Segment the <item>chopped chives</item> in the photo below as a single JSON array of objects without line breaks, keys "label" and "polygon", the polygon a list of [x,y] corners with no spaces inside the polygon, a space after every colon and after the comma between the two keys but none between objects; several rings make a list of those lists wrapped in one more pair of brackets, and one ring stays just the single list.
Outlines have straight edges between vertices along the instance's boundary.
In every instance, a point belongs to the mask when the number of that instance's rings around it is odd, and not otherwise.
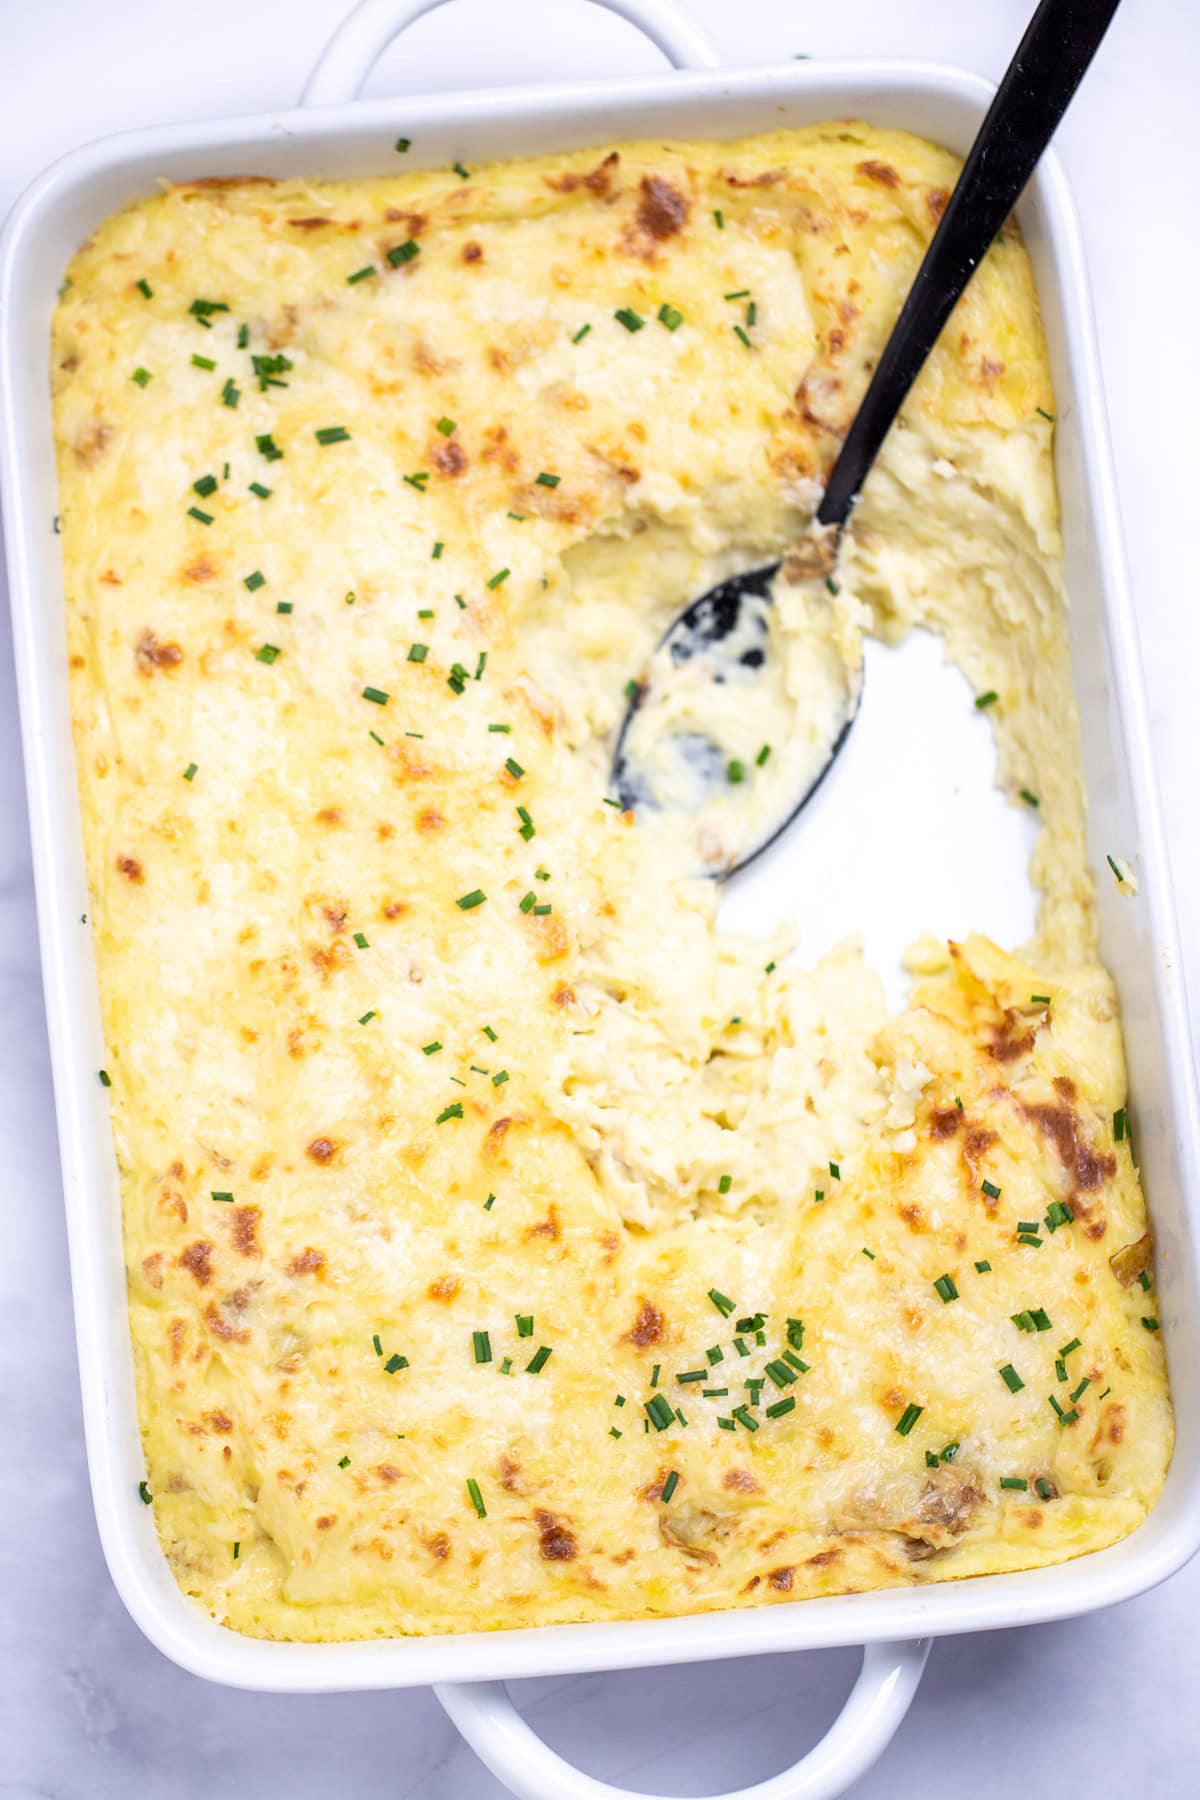
[{"label": "chopped chives", "polygon": [[1059,1355],[1065,1357],[1077,1349],[1081,1347],[1081,1340],[1077,1336],[1060,1348]]},{"label": "chopped chives", "polygon": [[536,485],[541,485],[548,488],[556,488],[560,483],[561,479],[560,475],[542,471],[536,478]]},{"label": "chopped chives", "polygon": [[190,315],[203,320],[215,313],[230,311],[227,303],[211,301],[206,299],[196,298],[191,303],[188,310]]},{"label": "chopped chives", "polygon": [[1043,1501],[1048,1500],[1052,1497],[1053,1491],[1051,1484],[1045,1477],[1040,1477],[1035,1480],[1034,1485],[1039,1496]]},{"label": "chopped chives", "polygon": [[764,766],[768,759],[771,753],[771,746],[765,743],[760,750],[755,760],[758,767]]},{"label": "chopped chives", "polygon": [[374,1334],[372,1338],[372,1342],[375,1354],[378,1356],[382,1356],[382,1349],[381,1340],[379,1334]]},{"label": "chopped chives", "polygon": [[268,461],[281,460],[284,453],[275,442],[272,433],[258,434],[255,440],[257,449]]},{"label": "chopped chives", "polygon": [[678,1486],[680,1477],[676,1471],[671,1470],[664,1482],[661,1494],[662,1503],[666,1504],[670,1502]]},{"label": "chopped chives", "polygon": [[509,1081],[510,1077],[507,1070],[501,1070],[491,1077],[493,1086],[498,1087],[505,1084]]},{"label": "chopped chives", "polygon": [[350,432],[344,427],[339,425],[315,429],[314,435],[319,445],[325,446],[350,440]]},{"label": "chopped chives", "polygon": [[1031,1316],[1035,1327],[1038,1332],[1046,1331],[1052,1328],[1051,1320],[1043,1308],[1032,1309]]},{"label": "chopped chives", "polygon": [[440,1041],[434,1040],[422,1047],[422,1053],[427,1056],[434,1054],[441,1050],[442,1046]]},{"label": "chopped chives", "polygon": [[526,1366],[526,1372],[534,1374],[540,1373],[552,1354],[552,1347],[540,1346]]},{"label": "chopped chives", "polygon": [[492,1361],[492,1352],[489,1332],[485,1330],[481,1331],[476,1330],[472,1333],[473,1355],[476,1364],[485,1364]]},{"label": "chopped chives", "polygon": [[1026,802],[1026,804],[1035,809],[1040,807],[1040,799],[1025,787],[1018,790],[1019,797]]},{"label": "chopped chives", "polygon": [[248,490],[261,499],[265,500],[271,496],[272,490],[257,482],[250,484]]},{"label": "chopped chives", "polygon": [[1049,422],[1054,422],[1055,415],[1038,405],[1035,409],[1035,412]]},{"label": "chopped chives", "polygon": [[732,328],[734,333],[740,340],[746,348],[754,348],[748,335],[741,325],[735,324]]},{"label": "chopped chives", "polygon": [[745,766],[740,760],[732,759],[727,763],[727,776],[731,784],[737,784],[743,781],[745,774]]},{"label": "chopped chives", "polygon": [[425,493],[429,477],[428,471],[418,471],[418,472],[403,474],[402,481],[406,484],[411,486],[421,493]]},{"label": "chopped chives", "polygon": [[347,277],[347,284],[352,285],[356,284],[375,275],[377,271],[374,265],[366,265]]},{"label": "chopped chives", "polygon": [[666,1429],[674,1422],[674,1410],[669,1400],[662,1394],[655,1394],[649,1401],[644,1403],[644,1409],[649,1419],[659,1431]]},{"label": "chopped chives", "polygon": [[609,1436],[619,1440],[623,1435],[620,1429],[614,1426],[609,1428]]},{"label": "chopped chives", "polygon": [[1130,1136],[1129,1123],[1127,1110],[1123,1107],[1113,1113],[1113,1133],[1114,1141],[1119,1142],[1128,1140]]},{"label": "chopped chives", "polygon": [[571,340],[573,344],[577,344],[590,332],[591,328],[590,323],[585,323],[573,336]]},{"label": "chopped chives", "polygon": [[746,298],[751,291],[747,288],[727,292],[722,296],[725,301],[731,301]]},{"label": "chopped chives", "polygon": [[1014,1477],[1001,1477],[999,1483],[1000,1488],[1015,1491],[1027,1491],[1029,1485],[1027,1479]]},{"label": "chopped chives", "polygon": [[364,949],[369,947],[369,943],[364,933],[357,931],[353,935],[353,940],[358,948]]},{"label": "chopped chives", "polygon": [[1043,995],[1035,994],[1031,996],[1031,1004],[1049,1006],[1051,1003],[1052,997],[1048,995]]},{"label": "chopped chives", "polygon": [[218,484],[217,478],[211,474],[206,474],[192,483],[193,490],[202,498],[206,498],[217,490]]},{"label": "chopped chives", "polygon": [[909,1403],[894,1427],[895,1431],[902,1436],[908,1436],[925,1409],[913,1403]]},{"label": "chopped chives", "polygon": [[243,322],[239,327],[237,337],[237,348],[244,349],[248,346],[249,340],[249,327],[247,323]]},{"label": "chopped chives", "polygon": [[153,291],[145,278],[139,278],[135,285],[145,298],[149,299],[153,297]]},{"label": "chopped chives", "polygon": [[676,1383],[685,1384],[703,1381],[708,1378],[708,1371],[704,1369],[679,1372],[675,1375]]},{"label": "chopped chives", "polygon": [[489,578],[486,584],[489,590],[495,590],[507,579],[511,572],[507,567],[496,572],[493,576]]},{"label": "chopped chives", "polygon": [[260,570],[255,570],[243,579],[243,583],[248,591],[253,592],[266,585],[266,578]]},{"label": "chopped chives", "polygon": [[407,661],[415,663],[424,663],[428,653],[428,645],[414,642],[410,647],[407,656]]},{"label": "chopped chives", "polygon": [[981,1189],[984,1194],[993,1199],[1000,1197],[1001,1191],[1001,1187],[986,1179],[981,1182]]},{"label": "chopped chives", "polygon": [[432,557],[433,560],[440,560],[443,552],[444,546],[443,541],[439,540],[433,544]]},{"label": "chopped chives", "polygon": [[399,153],[404,153],[408,151],[411,146],[412,139],[402,136],[395,141],[394,150]]},{"label": "chopped chives", "polygon": [[631,308],[626,307],[617,310],[614,315],[615,319],[630,333],[635,333],[643,328],[645,321],[636,311]]},{"label": "chopped chives", "polygon": [[719,1194],[724,1195],[730,1191],[732,1184],[732,1176],[729,1174],[723,1174],[718,1181],[718,1190]]},{"label": "chopped chives", "polygon": [[732,1417],[739,1422],[747,1429],[753,1432],[759,1428],[759,1422],[755,1420],[745,1404],[732,1409]]},{"label": "chopped chives", "polygon": [[471,173],[459,162],[455,162],[452,166],[454,172],[459,175],[461,179],[469,179]]},{"label": "chopped chives", "polygon": [[416,241],[410,238],[400,245],[390,248],[386,254],[388,263],[394,268],[413,260],[419,254],[420,246]]},{"label": "chopped chives", "polygon": [[1071,1223],[1074,1217],[1073,1211],[1068,1202],[1056,1201],[1052,1202],[1045,1215],[1045,1222],[1051,1234],[1059,1227]]},{"label": "chopped chives", "polygon": [[708,1291],[708,1297],[713,1304],[723,1317],[729,1317],[735,1309],[735,1303],[714,1288]]},{"label": "chopped chives", "polygon": [[795,1397],[787,1396],[765,1407],[765,1417],[775,1419],[783,1416],[794,1409],[796,1404]]},{"label": "chopped chives", "polygon": [[840,1180],[840,1164],[830,1161],[828,1167],[830,1175],[835,1179]]},{"label": "chopped chives", "polygon": [[348,1455],[344,1455],[339,1461],[337,1465],[340,1469],[344,1469],[350,1466],[351,1460]]},{"label": "chopped chives", "polygon": [[193,781],[195,776],[198,771],[198,765],[192,761],[184,772],[183,778],[189,782]]},{"label": "chopped chives", "polygon": [[943,1303],[947,1304],[959,1298],[959,1292],[953,1279],[949,1274],[944,1274],[936,1280],[933,1284]]},{"label": "chopped chives", "polygon": [[719,209],[715,209],[713,213],[714,221],[718,229],[724,229],[724,219],[723,212]]},{"label": "chopped chives", "polygon": [[665,303],[659,308],[657,316],[659,320],[669,332],[675,332],[684,321],[684,314],[678,309]]},{"label": "chopped chives", "polygon": [[210,1196],[214,1202],[223,1203],[232,1203],[234,1199],[233,1193],[224,1191],[211,1191]]},{"label": "chopped chives", "polygon": [[482,1029],[484,1033],[489,1039],[493,1043],[497,1041],[497,1034],[490,1025],[485,1025]]},{"label": "chopped chives", "polygon": [[231,376],[224,384],[221,393],[222,404],[230,408],[236,409],[240,399],[240,390]]},{"label": "chopped chives", "polygon": [[216,370],[216,362],[212,359],[201,356],[197,353],[193,353],[191,357],[191,365],[211,372]]},{"label": "chopped chives", "polygon": [[515,1318],[518,1336],[522,1338],[528,1338],[532,1336],[534,1328],[534,1315],[525,1315],[517,1314]]},{"label": "chopped chives", "polygon": [[453,1118],[463,1118],[463,1109],[461,1103],[454,1102],[447,1106],[436,1118],[435,1124],[440,1125]]},{"label": "chopped chives", "polygon": [[456,904],[463,911],[472,910],[485,902],[487,896],[482,889],[475,889],[457,899]]},{"label": "chopped chives", "polygon": [[705,1350],[706,1358],[710,1366],[714,1366],[724,1360],[724,1352],[720,1345],[714,1345]]},{"label": "chopped chives", "polygon": [[358,1021],[360,1025],[364,1025],[377,1016],[376,1011],[373,1009],[360,1016]]},{"label": "chopped chives", "polygon": [[381,706],[387,706],[389,699],[389,694],[385,691],[368,685],[362,691],[361,698]]},{"label": "chopped chives", "polygon": [[106,1088],[110,1088],[112,1084],[111,1078],[106,1070],[102,1069],[98,1071],[98,1078],[101,1085]]},{"label": "chopped chives", "polygon": [[988,690],[975,698],[974,704],[976,709],[983,710],[997,702],[1000,694],[995,690]]},{"label": "chopped chives", "polygon": [[528,914],[532,912],[536,902],[536,894],[530,889],[522,898],[519,904],[519,908],[523,913]]},{"label": "chopped chives", "polygon": [[873,1261],[876,1260],[876,1254],[864,1246],[861,1253],[869,1259]]},{"label": "chopped chives", "polygon": [[213,524],[213,515],[203,511],[197,507],[193,506],[188,508],[188,516],[195,518],[197,521],[207,526]]},{"label": "chopped chives", "polygon": [[1144,1329],[1152,1333],[1160,1331],[1160,1323],[1156,1316],[1143,1316],[1140,1321]]},{"label": "chopped chives", "polygon": [[495,1192],[490,1192],[484,1203],[483,1210],[491,1210],[496,1198]]},{"label": "chopped chives", "polygon": [[1078,1401],[1086,1390],[1091,1384],[1091,1378],[1085,1376],[1074,1390],[1069,1396],[1070,1403],[1074,1403]]},{"label": "chopped chives", "polygon": [[138,1493],[144,1505],[151,1505],[153,1496],[149,1487],[147,1481],[143,1480],[138,1483]]},{"label": "chopped chives", "polygon": [[486,1517],[487,1513],[479,1485],[476,1478],[467,1478],[466,1487],[477,1517],[481,1519]]},{"label": "chopped chives", "polygon": [[1007,1363],[1000,1368],[999,1373],[1009,1390],[1014,1393],[1021,1390],[1025,1384],[1011,1363]]},{"label": "chopped chives", "polygon": [[524,776],[525,770],[515,759],[510,756],[506,760],[504,766],[509,775],[515,779],[519,780]]},{"label": "chopped chives", "polygon": [[780,1359],[773,1359],[765,1364],[764,1369],[765,1374],[778,1389],[782,1389],[794,1383],[796,1379],[796,1373],[787,1363]]},{"label": "chopped chives", "polygon": [[1068,1380],[1068,1369],[1065,1361],[1060,1354],[1056,1359],[1055,1365],[1056,1377],[1060,1382],[1064,1382]]},{"label": "chopped chives", "polygon": [[499,1366],[498,1372],[503,1375],[508,1376],[512,1374],[513,1368],[512,1358],[506,1355]]}]

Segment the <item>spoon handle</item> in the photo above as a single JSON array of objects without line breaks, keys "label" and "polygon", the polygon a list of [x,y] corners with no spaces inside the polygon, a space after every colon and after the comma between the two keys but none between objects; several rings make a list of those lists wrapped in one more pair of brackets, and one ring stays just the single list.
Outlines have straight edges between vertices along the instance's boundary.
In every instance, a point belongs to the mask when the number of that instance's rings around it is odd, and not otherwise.
[{"label": "spoon handle", "polygon": [[1041,0],[987,113],[832,470],[816,518],[821,525],[843,526],[887,433],[954,306],[1025,187],[1105,35],[1120,0]]}]

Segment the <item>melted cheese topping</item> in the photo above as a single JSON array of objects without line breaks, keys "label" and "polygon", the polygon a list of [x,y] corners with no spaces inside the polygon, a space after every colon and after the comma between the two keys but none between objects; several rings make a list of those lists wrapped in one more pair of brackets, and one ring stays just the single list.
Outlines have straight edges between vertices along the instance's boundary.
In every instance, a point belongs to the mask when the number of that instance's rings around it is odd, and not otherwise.
[{"label": "melted cheese topping", "polygon": [[75,259],[55,325],[56,418],[78,760],[149,1484],[163,1546],[183,1589],[220,1621],[254,1636],[335,1639],[696,1611],[1046,1564],[1110,1543],[1137,1526],[1161,1489],[1172,1437],[1143,1203],[1127,1133],[1121,1040],[1111,980],[1096,961],[1051,463],[1052,396],[1029,264],[1011,227],[1000,235],[893,432],[842,548],[838,631],[852,661],[859,633],[933,627],[992,707],[1002,785],[1039,796],[1040,931],[1019,957],[983,939],[924,948],[910,1006],[895,1018],[853,940],[809,968],[773,945],[717,930],[713,884],[689,878],[668,835],[604,803],[624,693],[675,611],[722,576],[784,554],[803,527],[957,170],[952,157],[911,137],[842,124],[723,145],[652,145],[352,183],[214,183],[172,188],[111,218]]}]

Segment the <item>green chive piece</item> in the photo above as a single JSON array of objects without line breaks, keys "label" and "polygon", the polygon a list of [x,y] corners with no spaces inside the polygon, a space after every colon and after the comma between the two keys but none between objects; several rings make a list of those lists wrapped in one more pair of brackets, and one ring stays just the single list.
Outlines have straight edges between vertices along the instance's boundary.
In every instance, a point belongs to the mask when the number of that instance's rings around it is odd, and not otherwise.
[{"label": "green chive piece", "polygon": [[227,303],[211,301],[206,299],[198,298],[193,300],[188,310],[190,315],[204,320],[214,313],[230,311]]},{"label": "green chive piece", "polygon": [[894,1427],[895,1431],[902,1436],[908,1436],[925,1409],[913,1403],[909,1403]]},{"label": "green chive piece", "polygon": [[486,585],[489,590],[496,590],[508,578],[511,572],[509,568],[505,567],[498,571],[487,581]]},{"label": "green chive piece", "polygon": [[143,1504],[148,1505],[152,1503],[153,1496],[147,1482],[143,1480],[138,1483],[138,1492]]},{"label": "green chive piece", "polygon": [[761,767],[765,765],[771,753],[771,746],[765,743],[760,750],[755,760],[756,766]]},{"label": "green chive piece", "polygon": [[339,425],[316,429],[314,434],[318,444],[325,446],[350,440],[350,432],[344,427]]},{"label": "green chive piece", "polygon": [[131,380],[144,389],[153,378],[152,373],[143,367],[138,366],[131,374]]},{"label": "green chive piece", "polygon": [[840,1180],[840,1164],[831,1161],[828,1165],[830,1175],[835,1179]]},{"label": "green chive piece", "polygon": [[188,508],[188,516],[195,518],[197,521],[207,526],[213,524],[213,515],[209,514],[194,506]]},{"label": "green chive piece", "polygon": [[234,1199],[233,1192],[217,1191],[211,1191],[210,1196],[214,1202],[223,1203],[232,1203]]},{"label": "green chive piece", "polygon": [[98,1078],[101,1085],[106,1088],[110,1088],[112,1085],[111,1078],[106,1070],[102,1069],[98,1071]]},{"label": "green chive piece", "polygon": [[463,1118],[463,1109],[461,1103],[454,1102],[447,1106],[436,1118],[435,1124],[440,1125],[453,1118]]},{"label": "green chive piece", "polygon": [[782,1389],[794,1383],[796,1379],[796,1373],[784,1360],[774,1359],[765,1364],[764,1371],[766,1375],[778,1389]]},{"label": "green chive piece", "polygon": [[389,699],[389,695],[386,691],[369,686],[363,689],[361,697],[365,700],[381,706],[387,706]]},{"label": "green chive piece", "polygon": [[528,1338],[533,1335],[534,1325],[534,1315],[525,1315],[517,1314],[515,1318],[518,1336],[522,1338]]},{"label": "green chive piece", "polygon": [[668,1504],[672,1498],[678,1486],[680,1478],[678,1473],[672,1469],[668,1474],[662,1488],[661,1495],[662,1504]]},{"label": "green chive piece", "polygon": [[996,690],[987,690],[975,698],[974,705],[976,709],[983,710],[998,702],[1000,696]]},{"label": "green chive piece", "polygon": [[727,777],[731,784],[737,784],[743,781],[745,776],[745,768],[743,763],[735,758],[727,763]]},{"label": "green chive piece", "polygon": [[729,1174],[725,1174],[720,1177],[718,1184],[718,1190],[719,1194],[724,1195],[730,1191],[732,1184],[732,1176]]},{"label": "green chive piece", "polygon": [[734,333],[740,340],[746,348],[751,349],[753,348],[750,338],[744,329],[741,325],[735,324],[732,328]]},{"label": "green chive piece", "polygon": [[460,162],[455,162],[452,166],[454,172],[459,175],[461,179],[470,179],[470,171],[465,168]]},{"label": "green chive piece", "polygon": [[735,1303],[724,1295],[714,1288],[708,1291],[708,1298],[724,1318],[729,1316],[735,1311]]},{"label": "green chive piece", "polygon": [[1052,1234],[1059,1227],[1073,1222],[1074,1216],[1073,1211],[1069,1203],[1055,1200],[1046,1211],[1045,1220],[1048,1229]]},{"label": "green chive piece", "polygon": [[139,278],[135,285],[145,298],[149,299],[153,297],[153,291],[145,278]]},{"label": "green chive piece", "polygon": [[1127,1141],[1130,1137],[1130,1130],[1127,1109],[1123,1107],[1114,1112],[1112,1125],[1114,1141],[1118,1142]]},{"label": "green chive piece", "polygon": [[440,541],[435,541],[432,552],[432,560],[440,560],[444,549],[444,542]]},{"label": "green chive piece", "polygon": [[866,1247],[863,1247],[862,1254],[872,1261],[876,1260],[876,1254]]},{"label": "green chive piece", "polygon": [[457,899],[456,904],[463,911],[472,910],[485,902],[487,896],[482,889],[475,889]]},{"label": "green chive piece", "polygon": [[265,487],[261,484],[256,482],[249,485],[249,491],[261,499],[265,500],[271,496],[273,490]]},{"label": "green chive piece", "polygon": [[675,332],[684,321],[684,314],[678,309],[665,303],[658,309],[657,318],[669,332]]},{"label": "green chive piece", "polygon": [[1031,995],[1031,1004],[1037,1005],[1048,1006],[1052,1003],[1052,998],[1048,995],[1036,995]]},{"label": "green chive piece", "polygon": [[475,1478],[468,1478],[466,1484],[469,1496],[478,1519],[482,1519],[487,1516],[487,1512],[478,1482]]},{"label": "green chive piece", "polygon": [[506,759],[504,766],[511,777],[518,780],[524,776],[525,770],[514,758],[510,757]]},{"label": "green chive piece", "polygon": [[1059,1355],[1065,1357],[1077,1349],[1081,1348],[1081,1340],[1077,1336],[1060,1348]]},{"label": "green chive piece", "polygon": [[620,323],[631,333],[635,333],[643,328],[645,321],[638,313],[631,308],[626,307],[617,310],[614,315],[615,319]]},{"label": "green chive piece", "polygon": [[526,1372],[537,1375],[544,1367],[552,1355],[552,1347],[540,1346],[526,1366]]},{"label": "green chive piece", "polygon": [[509,1081],[510,1077],[507,1070],[501,1070],[491,1077],[493,1086],[498,1087],[505,1084]]},{"label": "green chive piece", "polygon": [[476,1364],[485,1364],[492,1361],[492,1352],[489,1332],[485,1331],[474,1331],[472,1335],[474,1360]]},{"label": "green chive piece", "polygon": [[377,274],[375,265],[366,265],[347,277],[347,284],[354,285]]},{"label": "green chive piece", "polygon": [[249,325],[243,322],[239,327],[237,337],[237,348],[244,349],[248,346],[249,340]]},{"label": "green chive piece", "polygon": [[407,661],[415,663],[424,663],[428,653],[428,646],[420,643],[413,643],[408,650]]},{"label": "green chive piece", "polygon": [[365,949],[369,947],[369,943],[364,933],[357,931],[353,935],[353,940],[358,948]]},{"label": "green chive piece", "polygon": [[358,1021],[360,1025],[364,1025],[377,1016],[376,1011],[373,1009],[360,1016]]},{"label": "green chive piece", "polygon": [[981,1189],[984,1194],[993,1199],[999,1198],[1002,1191],[1000,1187],[985,1179],[981,1184]]},{"label": "green chive piece", "polygon": [[184,772],[183,778],[189,782],[193,781],[195,776],[198,771],[198,765],[192,761]]},{"label": "green chive piece", "polygon": [[201,498],[205,498],[217,490],[218,486],[217,478],[211,474],[207,474],[192,483],[193,489]]},{"label": "green chive piece", "polygon": [[403,243],[388,250],[386,256],[388,263],[393,267],[398,267],[413,260],[419,254],[420,246],[415,240],[410,238]]},{"label": "green chive piece", "polygon": [[933,1284],[943,1303],[947,1304],[959,1298],[959,1292],[953,1279],[949,1274],[944,1274],[936,1280]]},{"label": "green chive piece", "polygon": [[273,664],[282,653],[279,647],[265,642],[255,653],[256,659],[265,664]]},{"label": "green chive piece", "polygon": [[394,148],[397,153],[405,153],[410,149],[412,140],[407,137],[400,137],[395,142]]},{"label": "green chive piece", "polygon": [[344,1469],[350,1466],[350,1462],[351,1460],[348,1455],[344,1455],[339,1461],[337,1465],[340,1469]]},{"label": "green chive piece", "polygon": [[1018,790],[1019,796],[1026,804],[1035,809],[1040,807],[1040,799],[1025,787]]},{"label": "green chive piece", "polygon": [[495,1192],[489,1194],[484,1203],[483,1210],[490,1210],[494,1204],[496,1199]]},{"label": "green chive piece", "polygon": [[716,209],[713,213],[714,221],[718,229],[724,229],[725,220],[721,209]]},{"label": "green chive piece", "polygon": [[1144,1329],[1151,1333],[1160,1331],[1160,1323],[1156,1316],[1143,1316],[1140,1321]]},{"label": "green chive piece", "polygon": [[1010,1362],[1000,1368],[999,1373],[1009,1390],[1014,1393],[1021,1390],[1025,1384]]},{"label": "green chive piece", "polygon": [[1034,409],[1039,415],[1049,422],[1054,422],[1055,415],[1038,406]]},{"label": "green chive piece", "polygon": [[422,1053],[427,1056],[434,1054],[441,1050],[442,1046],[440,1041],[435,1040],[422,1047]]},{"label": "green chive piece", "polygon": [[561,483],[561,477],[560,475],[542,471],[536,476],[536,485],[540,485],[548,488],[555,488]]},{"label": "green chive piece", "polygon": [[748,297],[750,290],[746,288],[727,292],[723,295],[723,299],[728,302]]},{"label": "green chive piece", "polygon": [[243,583],[248,591],[253,592],[266,585],[266,578],[261,571],[256,570],[243,579]]},{"label": "green chive piece", "polygon": [[765,1416],[770,1419],[776,1419],[794,1410],[796,1403],[794,1396],[787,1396],[765,1407]]},{"label": "green chive piece", "polygon": [[1001,1489],[1017,1491],[1027,1491],[1029,1483],[1026,1479],[1014,1477],[1001,1477],[999,1483]]},{"label": "green chive piece", "polygon": [[747,1430],[756,1431],[759,1427],[759,1423],[744,1404],[733,1409],[732,1417],[743,1425]]},{"label": "green chive piece", "polygon": [[649,1419],[660,1432],[674,1423],[675,1416],[672,1405],[663,1394],[654,1394],[650,1401],[644,1403],[644,1409]]}]

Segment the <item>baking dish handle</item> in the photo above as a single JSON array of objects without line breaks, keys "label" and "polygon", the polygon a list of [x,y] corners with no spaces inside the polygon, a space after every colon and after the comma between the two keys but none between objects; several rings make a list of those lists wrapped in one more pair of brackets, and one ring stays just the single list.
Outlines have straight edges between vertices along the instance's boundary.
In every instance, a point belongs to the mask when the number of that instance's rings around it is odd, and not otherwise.
[{"label": "baking dish handle", "polygon": [[[362,0],[334,34],[314,70],[300,99],[304,106],[340,104],[355,98],[375,61],[393,39],[419,17],[445,4],[448,0]],[[720,60],[701,34],[665,0],[592,0],[596,4],[623,17],[640,29],[677,68],[714,68]]]},{"label": "baking dish handle", "polygon": [[[892,1738],[911,1704],[928,1656],[931,1639],[865,1646],[861,1671],[843,1709],[825,1736],[796,1764],[761,1783],[725,1796],[722,1800],[835,1800],[875,1762]],[[546,1745],[518,1712],[502,1682],[439,1684],[433,1690],[454,1724],[486,1766],[520,1800],[653,1800],[648,1796],[614,1786],[579,1771]]]}]

